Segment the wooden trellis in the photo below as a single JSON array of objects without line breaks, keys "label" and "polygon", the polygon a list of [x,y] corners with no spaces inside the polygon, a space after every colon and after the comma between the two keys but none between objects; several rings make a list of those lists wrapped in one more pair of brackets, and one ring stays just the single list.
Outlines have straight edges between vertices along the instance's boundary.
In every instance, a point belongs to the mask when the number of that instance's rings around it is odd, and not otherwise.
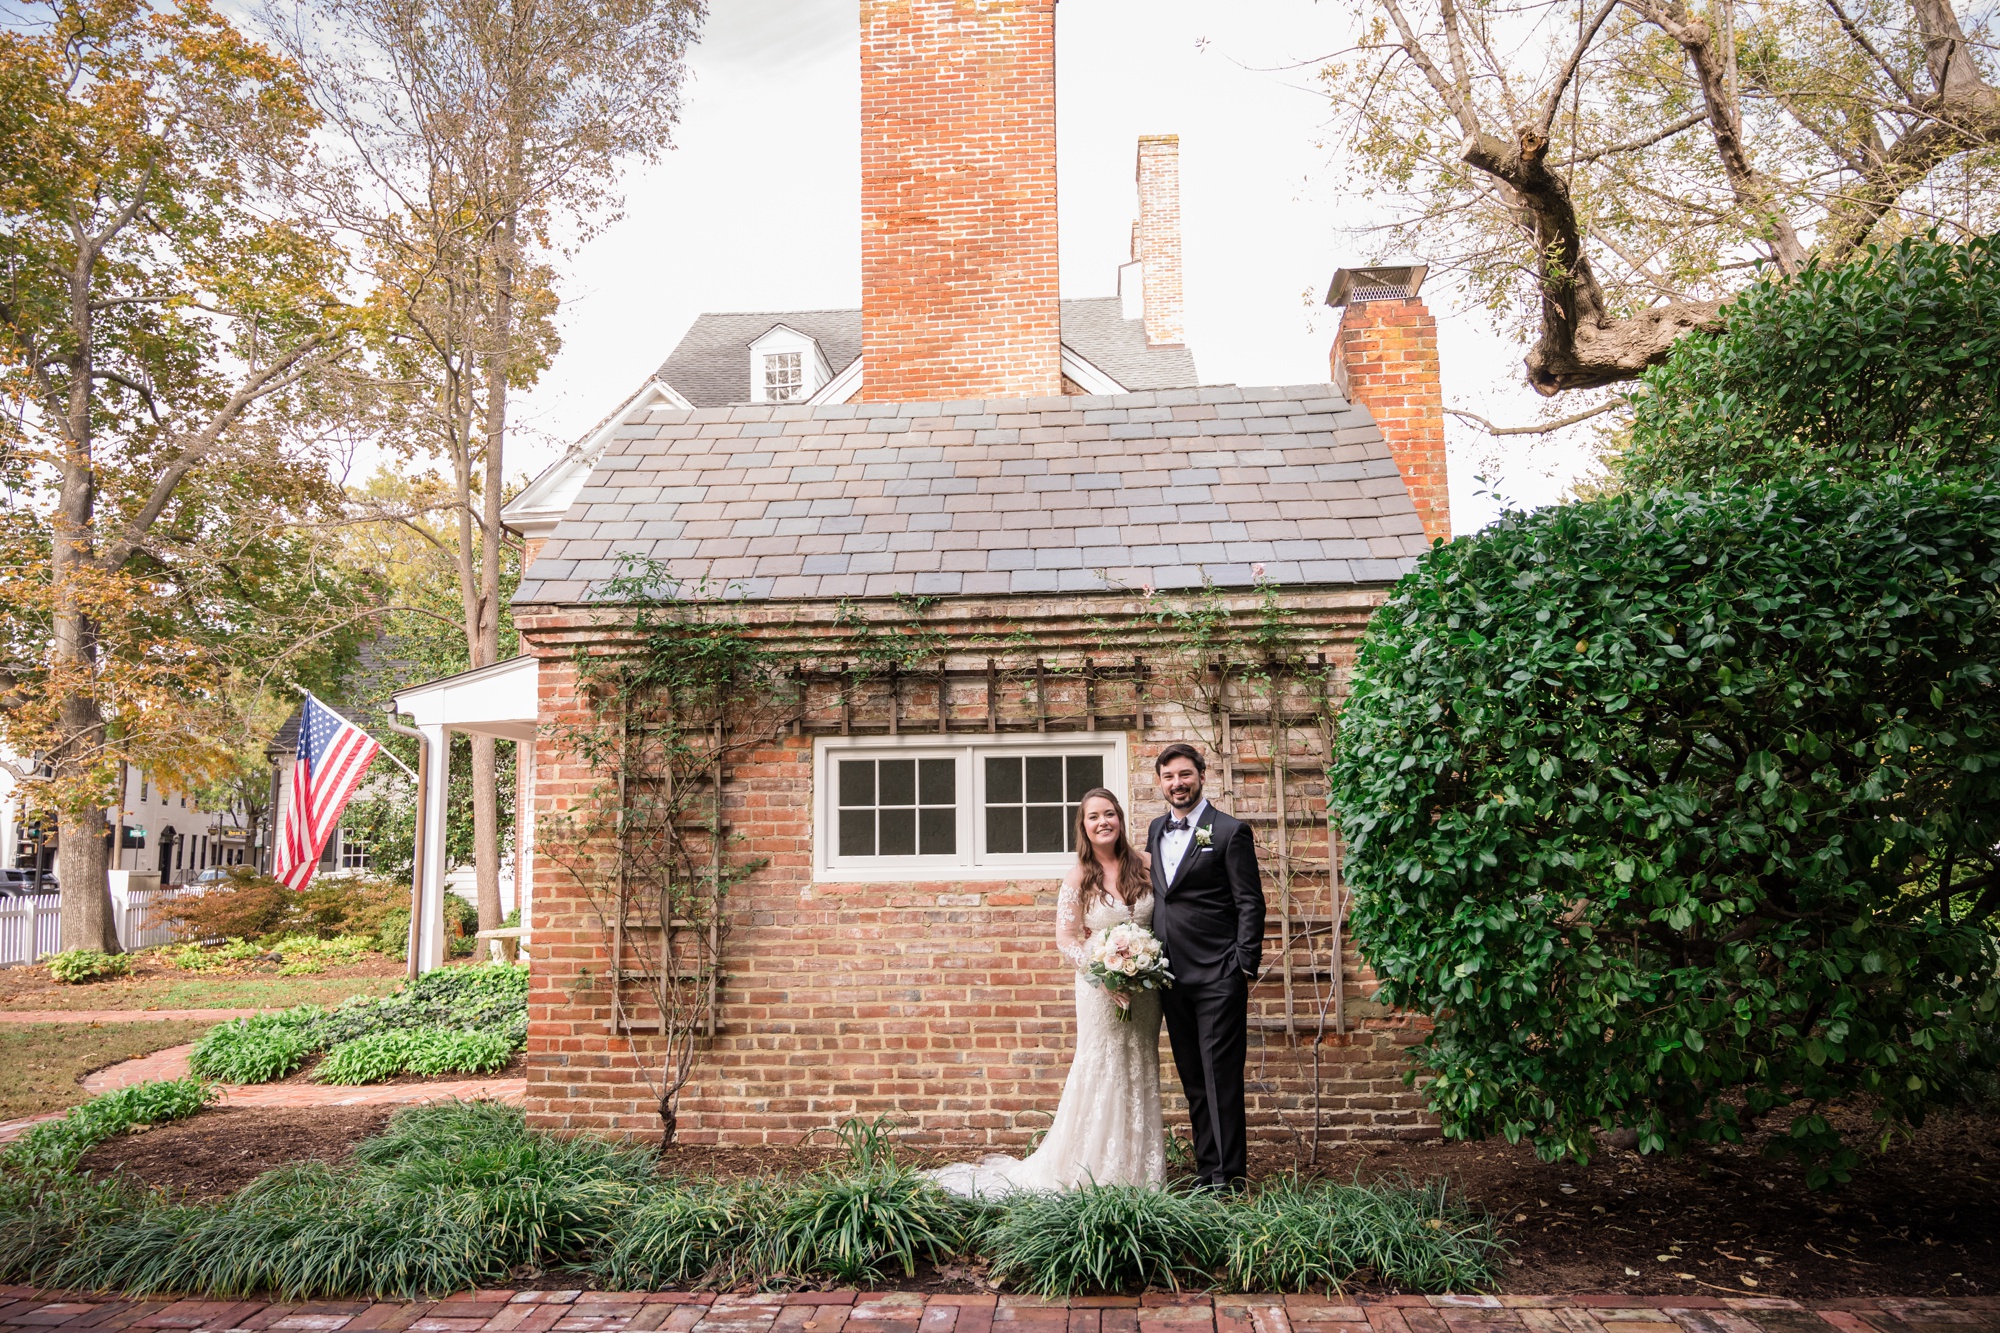
[{"label": "wooden trellis", "polygon": [[1209,665],[1200,695],[1209,715],[1219,774],[1217,802],[1254,828],[1266,881],[1267,912],[1264,969],[1252,998],[1251,1027],[1291,1040],[1347,1030],[1344,917],[1348,900],[1340,872],[1339,847],[1327,824],[1326,771],[1342,675],[1321,656],[1308,667],[1272,661],[1249,666],[1218,660]]},{"label": "wooden trellis", "polygon": [[678,1036],[684,1033],[712,1040],[717,1028],[724,913],[719,909],[726,878],[723,856],[728,837],[723,794],[728,772],[723,722],[689,735],[669,722],[627,719],[623,729],[617,786],[618,814],[613,896],[610,905],[610,1032],[614,1035]]}]

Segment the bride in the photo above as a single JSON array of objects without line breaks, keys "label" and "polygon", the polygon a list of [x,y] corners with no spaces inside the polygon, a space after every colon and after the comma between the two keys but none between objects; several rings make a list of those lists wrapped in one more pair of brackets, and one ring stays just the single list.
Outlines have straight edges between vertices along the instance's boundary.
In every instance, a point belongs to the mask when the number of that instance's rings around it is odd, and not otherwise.
[{"label": "bride", "polygon": [[[1141,991],[1129,996],[1110,994],[1088,976],[1087,942],[1094,933],[1130,920],[1150,929],[1154,904],[1146,856],[1131,846],[1121,805],[1110,791],[1100,788],[1088,792],[1078,807],[1077,862],[1064,877],[1057,901],[1056,947],[1076,971],[1077,1036],[1074,1057],[1053,1122],[1038,1149],[1025,1159],[994,1155],[975,1163],[956,1163],[927,1173],[939,1186],[963,1195],[990,1196],[1017,1190],[1058,1190],[1089,1184],[1161,1185],[1166,1175],[1160,1094],[1158,1045],[1162,1011],[1159,991]],[[1130,1021],[1121,1021],[1117,1009],[1130,1006]]]}]

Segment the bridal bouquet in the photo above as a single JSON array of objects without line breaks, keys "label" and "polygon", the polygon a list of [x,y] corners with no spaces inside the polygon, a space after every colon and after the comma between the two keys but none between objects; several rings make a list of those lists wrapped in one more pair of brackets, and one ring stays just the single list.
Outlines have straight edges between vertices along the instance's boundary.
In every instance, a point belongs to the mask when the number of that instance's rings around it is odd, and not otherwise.
[{"label": "bridal bouquet", "polygon": [[[1125,922],[1110,927],[1092,937],[1088,947],[1090,977],[1113,994],[1131,994],[1143,990],[1160,990],[1172,987],[1173,981],[1161,942],[1151,931],[1133,922]],[[1118,1007],[1118,1016],[1123,1022],[1132,1020],[1128,1005]]]}]

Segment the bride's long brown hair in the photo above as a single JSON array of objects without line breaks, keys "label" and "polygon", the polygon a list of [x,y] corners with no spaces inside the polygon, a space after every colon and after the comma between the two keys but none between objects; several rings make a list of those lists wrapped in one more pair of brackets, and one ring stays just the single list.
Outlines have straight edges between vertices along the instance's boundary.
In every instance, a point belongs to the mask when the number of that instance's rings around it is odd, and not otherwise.
[{"label": "bride's long brown hair", "polygon": [[1119,869],[1119,882],[1126,906],[1135,903],[1143,892],[1149,873],[1143,861],[1129,842],[1129,826],[1122,804],[1110,790],[1100,787],[1086,792],[1078,803],[1075,833],[1078,861],[1081,871],[1081,893],[1083,908],[1086,913],[1100,900],[1108,901],[1110,896],[1105,886],[1103,870],[1084,825],[1084,808],[1093,798],[1103,798],[1111,803],[1119,818],[1119,834],[1113,849]]}]

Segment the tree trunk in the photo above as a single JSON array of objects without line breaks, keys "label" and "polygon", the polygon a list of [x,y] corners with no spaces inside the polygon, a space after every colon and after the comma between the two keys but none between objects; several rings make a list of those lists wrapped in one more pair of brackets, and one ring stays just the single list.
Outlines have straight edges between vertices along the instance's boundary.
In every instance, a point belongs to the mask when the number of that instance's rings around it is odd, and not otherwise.
[{"label": "tree trunk", "polygon": [[[494,293],[483,372],[486,387],[485,444],[480,551],[477,639],[471,648],[475,666],[498,661],[500,539],[508,381],[511,368],[513,278],[515,266],[516,219],[510,209],[495,239]],[[498,929],[502,920],[499,893],[499,836],[497,743],[491,736],[474,736],[473,741],[475,860],[479,929]]]},{"label": "tree trunk", "polygon": [[108,824],[103,808],[92,805],[61,812],[56,866],[60,889],[60,942],[62,949],[93,948],[109,954],[123,952],[116,933],[114,911],[108,885],[110,851],[107,841]]}]

